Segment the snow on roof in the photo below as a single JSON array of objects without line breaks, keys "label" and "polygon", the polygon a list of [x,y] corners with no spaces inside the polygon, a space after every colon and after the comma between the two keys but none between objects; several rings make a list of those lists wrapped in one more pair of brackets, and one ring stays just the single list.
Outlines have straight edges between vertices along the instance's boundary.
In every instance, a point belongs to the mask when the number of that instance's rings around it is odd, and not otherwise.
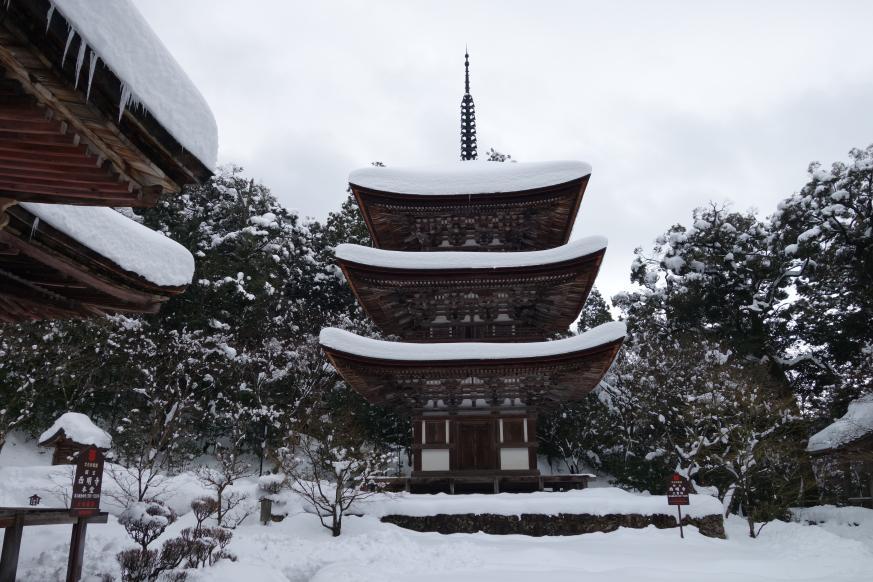
[{"label": "snow on roof", "polygon": [[519,163],[476,161],[464,161],[438,166],[411,168],[369,167],[356,170],[349,175],[349,183],[377,191],[406,194],[427,195],[462,195],[488,193],[515,192],[562,184],[591,174],[591,166],[585,162],[575,161],[562,161]]},{"label": "snow on roof", "polygon": [[[452,495],[442,493],[433,495],[419,495],[403,493],[378,495],[367,498],[356,507],[366,514],[376,517],[388,515],[429,516],[444,514],[485,514],[508,515],[535,514],[551,515],[566,514],[586,514],[600,516],[614,514],[638,514],[643,515],[666,514],[673,515],[674,509],[667,504],[666,496],[636,494],[612,487],[605,487],[561,492],[546,492]],[[694,494],[689,496],[690,503],[682,512],[690,517],[703,517],[709,515],[721,515],[723,507],[720,501],[712,496]]]},{"label": "snow on roof", "polygon": [[552,341],[513,343],[487,343],[467,342],[428,344],[385,341],[362,337],[347,331],[335,328],[324,328],[320,334],[320,342],[323,346],[339,351],[365,357],[409,361],[444,360],[490,360],[557,356],[596,347],[623,338],[626,334],[625,322],[609,322],[594,328],[582,334],[568,338]]},{"label": "snow on roof", "polygon": [[812,436],[809,440],[807,448],[808,452],[817,452],[841,448],[846,445],[873,432],[873,394],[868,394],[853,401],[849,404],[847,413],[842,417]]},{"label": "snow on roof", "polygon": [[175,287],[190,284],[194,271],[194,258],[186,248],[164,235],[134,221],[110,208],[20,202],[21,207],[43,221],[127,271],[134,273],[157,285]]},{"label": "snow on roof", "polygon": [[61,415],[48,430],[41,434],[38,443],[43,443],[56,435],[58,431],[63,430],[65,437],[77,443],[96,446],[107,449],[111,447],[111,436],[93,423],[87,415],[74,412],[68,412]]},{"label": "snow on roof", "polygon": [[[130,0],[95,1],[91,0],[51,0],[53,6],[123,83],[120,110],[132,103],[142,106],[183,146],[212,171],[215,167],[218,147],[217,124],[206,101]],[[85,53],[83,48],[78,57],[77,66],[81,68]],[[92,76],[96,62],[89,65]]]},{"label": "snow on roof", "polygon": [[341,244],[336,247],[336,258],[344,260],[379,267],[405,269],[480,269],[535,266],[558,263],[586,256],[606,248],[607,238],[600,236],[590,236],[552,249],[520,252],[414,252],[385,250],[351,244]]}]

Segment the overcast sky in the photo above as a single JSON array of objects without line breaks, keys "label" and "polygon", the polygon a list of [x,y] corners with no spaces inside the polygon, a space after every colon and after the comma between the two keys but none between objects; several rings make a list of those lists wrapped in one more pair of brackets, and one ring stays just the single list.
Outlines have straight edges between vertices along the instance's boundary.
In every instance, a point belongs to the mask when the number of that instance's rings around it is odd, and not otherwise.
[{"label": "overcast sky", "polygon": [[320,219],[343,202],[348,171],[377,160],[393,166],[451,162],[459,156],[459,110],[463,89],[463,53],[466,42],[471,56],[471,89],[476,105],[480,153],[493,146],[521,161],[580,159],[592,163],[594,169],[573,237],[602,233],[611,243],[597,284],[607,296],[627,286],[633,248],[647,246],[672,223],[689,221],[692,209],[712,199],[770,214],[778,201],[804,185],[808,162],[845,159],[848,149],[873,143],[873,2],[652,2],[440,1],[354,2],[254,0],[134,0],[148,20],[203,93],[218,120],[221,163],[236,163],[269,186],[286,206]]}]

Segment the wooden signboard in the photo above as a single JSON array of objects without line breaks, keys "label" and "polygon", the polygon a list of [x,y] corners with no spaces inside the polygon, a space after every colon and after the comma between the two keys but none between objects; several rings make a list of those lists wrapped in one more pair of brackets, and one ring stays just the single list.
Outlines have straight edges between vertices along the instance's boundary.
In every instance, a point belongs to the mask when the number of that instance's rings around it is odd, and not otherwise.
[{"label": "wooden signboard", "polygon": [[667,497],[668,505],[677,505],[679,527],[680,531],[680,537],[684,539],[684,534],[682,520],[681,506],[685,505],[689,505],[690,501],[689,496],[691,489],[689,482],[683,477],[675,472],[671,477],[668,486]]},{"label": "wooden signboard", "polygon": [[100,498],[102,486],[104,463],[104,455],[97,447],[92,446],[81,451],[77,462],[73,485],[70,509],[72,514],[81,515],[87,515],[99,511]]},{"label": "wooden signboard", "polygon": [[675,505],[679,506],[684,505],[689,505],[689,494],[691,489],[687,480],[677,473],[674,473],[671,478],[668,487],[667,497],[669,505]]}]

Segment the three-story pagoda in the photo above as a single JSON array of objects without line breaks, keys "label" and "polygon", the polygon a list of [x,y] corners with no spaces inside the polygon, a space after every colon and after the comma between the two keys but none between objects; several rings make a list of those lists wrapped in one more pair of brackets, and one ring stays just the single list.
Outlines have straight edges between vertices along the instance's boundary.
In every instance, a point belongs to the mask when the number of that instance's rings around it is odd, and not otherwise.
[{"label": "three-story pagoda", "polygon": [[536,421],[540,412],[559,403],[582,398],[599,384],[618,352],[625,335],[624,323],[608,323],[577,336],[550,341],[576,321],[597,275],[608,242],[600,235],[568,242],[592,168],[584,162],[504,163],[474,161],[473,138],[464,134],[472,120],[468,84],[462,107],[462,162],[439,168],[401,169],[375,167],[352,171],[349,181],[375,247],[342,244],[336,250],[336,258],[360,304],[384,334],[399,336],[401,341],[380,341],[333,328],[323,329],[319,340],[329,359],[348,384],[371,403],[386,406],[412,419],[413,468],[405,486],[413,490],[530,490],[544,487],[537,465]]}]

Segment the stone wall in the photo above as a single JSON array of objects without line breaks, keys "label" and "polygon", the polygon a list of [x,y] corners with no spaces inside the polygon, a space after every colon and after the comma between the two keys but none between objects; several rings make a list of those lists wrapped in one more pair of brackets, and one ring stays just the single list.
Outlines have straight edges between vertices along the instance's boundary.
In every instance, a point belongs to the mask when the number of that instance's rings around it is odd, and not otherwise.
[{"label": "stone wall", "polygon": [[[391,523],[407,529],[423,532],[454,533],[475,533],[480,531],[491,534],[518,534],[534,536],[562,536],[598,532],[611,532],[620,527],[643,528],[652,525],[660,529],[678,527],[676,516],[667,514],[644,515],[636,514],[613,514],[600,516],[588,514],[564,514],[552,515],[536,514],[508,515],[486,514],[439,514],[431,516],[388,515],[381,518],[382,522]],[[683,516],[683,525],[694,525],[705,536],[725,539],[725,534],[722,515],[713,514],[698,518]]]}]

